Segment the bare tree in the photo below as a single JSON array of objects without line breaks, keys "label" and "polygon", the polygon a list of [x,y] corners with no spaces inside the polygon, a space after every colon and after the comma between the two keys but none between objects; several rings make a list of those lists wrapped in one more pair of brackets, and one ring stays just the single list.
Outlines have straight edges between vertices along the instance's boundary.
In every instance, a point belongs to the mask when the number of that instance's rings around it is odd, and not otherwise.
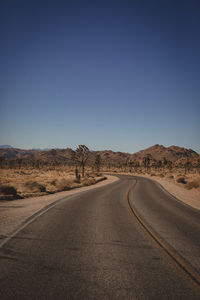
[{"label": "bare tree", "polygon": [[82,177],[84,177],[85,173],[85,166],[88,159],[89,154],[89,150],[87,146],[83,145],[79,145],[76,150],[76,159],[79,163],[82,169]]}]

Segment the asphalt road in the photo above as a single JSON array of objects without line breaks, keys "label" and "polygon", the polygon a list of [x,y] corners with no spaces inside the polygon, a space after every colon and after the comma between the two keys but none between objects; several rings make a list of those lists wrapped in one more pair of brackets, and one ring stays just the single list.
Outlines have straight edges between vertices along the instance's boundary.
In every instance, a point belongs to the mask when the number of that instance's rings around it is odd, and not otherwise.
[{"label": "asphalt road", "polygon": [[128,193],[130,202],[150,229],[154,231],[157,236],[195,272],[199,274],[200,260],[200,213],[178,202],[157,184],[147,179],[120,175],[120,180],[110,185],[71,196],[60,202],[22,230],[0,249],[0,299],[13,299],[17,300],[30,299],[165,299],[199,299],[198,291],[192,281],[176,265],[168,256],[161,251],[139,224],[131,211],[127,201],[127,192],[135,182],[134,188]]}]

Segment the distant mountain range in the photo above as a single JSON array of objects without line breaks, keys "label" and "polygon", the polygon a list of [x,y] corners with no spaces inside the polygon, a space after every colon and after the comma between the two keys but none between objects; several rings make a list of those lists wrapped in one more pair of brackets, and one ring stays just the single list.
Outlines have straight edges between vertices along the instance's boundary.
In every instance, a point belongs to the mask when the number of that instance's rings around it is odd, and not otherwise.
[{"label": "distant mountain range", "polygon": [[[94,160],[96,155],[99,154],[101,158],[103,164],[115,164],[113,165],[124,163],[135,160],[141,162],[144,158],[148,156],[152,160],[166,160],[170,161],[175,162],[183,160],[196,160],[200,158],[200,155],[194,151],[194,150],[176,146],[165,147],[162,145],[156,144],[156,145],[132,154],[121,152],[115,152],[110,150],[98,151],[91,151],[90,156],[88,161],[89,163]],[[48,162],[54,161],[61,162],[72,162],[72,159],[74,152],[71,148],[62,149],[48,150],[49,149],[41,150],[32,149],[34,150],[28,150],[13,148],[10,146],[4,145],[0,147],[0,157],[4,157],[8,159],[14,159],[18,158],[29,159],[35,159],[42,160]]]},{"label": "distant mountain range", "polygon": [[[9,148],[15,148],[13,146],[9,145],[0,145],[0,149],[9,149],[7,148],[11,149]],[[43,149],[37,148],[35,149],[30,149],[33,150],[47,151],[51,150],[51,148],[45,148]]]},{"label": "distant mountain range", "polygon": [[0,150],[1,148],[3,149],[10,148],[14,148],[12,146],[8,145],[0,145]]}]

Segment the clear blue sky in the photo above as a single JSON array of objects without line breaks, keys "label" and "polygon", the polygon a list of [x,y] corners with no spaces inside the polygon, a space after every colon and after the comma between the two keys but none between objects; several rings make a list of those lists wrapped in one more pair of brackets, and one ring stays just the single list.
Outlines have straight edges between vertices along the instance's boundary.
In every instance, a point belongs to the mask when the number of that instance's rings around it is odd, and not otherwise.
[{"label": "clear blue sky", "polygon": [[8,144],[21,148],[70,147],[74,148],[79,144],[85,144],[91,149],[108,149],[132,153],[155,144],[184,146],[200,152],[200,4],[200,0],[171,0],[156,1],[146,0],[81,1],[71,0],[62,1],[24,0],[1,0],[0,5],[0,126],[0,144]]}]

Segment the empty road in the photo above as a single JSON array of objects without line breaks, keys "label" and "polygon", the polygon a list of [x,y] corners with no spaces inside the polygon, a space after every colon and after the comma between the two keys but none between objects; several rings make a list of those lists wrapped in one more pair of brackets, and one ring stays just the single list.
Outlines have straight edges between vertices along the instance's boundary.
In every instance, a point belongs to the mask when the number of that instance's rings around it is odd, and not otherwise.
[{"label": "empty road", "polygon": [[200,212],[177,201],[165,191],[157,183],[145,178],[119,175],[120,180],[106,186],[67,197],[31,223],[12,238],[0,250],[0,299],[49,299],[181,299],[199,299],[200,257]]}]

